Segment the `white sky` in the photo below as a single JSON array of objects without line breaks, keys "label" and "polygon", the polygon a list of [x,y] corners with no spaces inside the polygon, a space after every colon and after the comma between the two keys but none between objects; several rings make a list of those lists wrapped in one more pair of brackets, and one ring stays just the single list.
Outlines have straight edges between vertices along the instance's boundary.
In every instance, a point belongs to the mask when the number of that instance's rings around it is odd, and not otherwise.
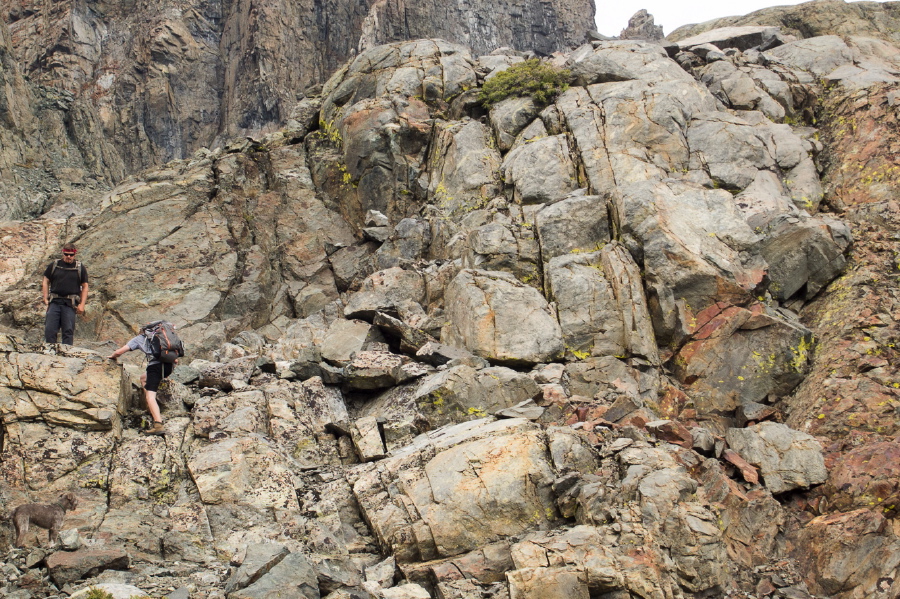
[{"label": "white sky", "polygon": [[642,8],[647,10],[654,18],[654,24],[663,26],[663,34],[667,35],[682,25],[703,22],[711,19],[729,16],[742,15],[770,6],[780,6],[798,4],[804,0],[732,0],[728,1],[716,0],[624,0],[614,1],[594,0],[597,7],[596,19],[598,31],[606,36],[618,36],[627,25],[629,18]]}]

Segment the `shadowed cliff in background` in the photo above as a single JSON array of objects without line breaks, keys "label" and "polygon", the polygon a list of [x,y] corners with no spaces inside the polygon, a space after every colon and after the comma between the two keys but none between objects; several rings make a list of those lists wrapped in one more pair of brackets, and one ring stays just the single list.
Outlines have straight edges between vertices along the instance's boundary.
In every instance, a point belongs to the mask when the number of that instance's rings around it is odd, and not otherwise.
[{"label": "shadowed cliff in background", "polygon": [[183,0],[115,1],[4,0],[0,5],[3,20],[8,24],[16,60],[32,83],[71,93],[76,101],[83,99],[94,109],[104,137],[116,148],[127,172],[188,156],[195,150],[235,136],[266,134],[287,120],[297,100],[308,87],[320,83],[357,52],[376,45],[405,39],[440,38],[468,46],[477,55],[505,46],[547,54],[581,44],[594,26],[593,0],[513,0],[454,3],[436,1],[366,0],[357,3],[346,0],[230,0],[191,2]]}]

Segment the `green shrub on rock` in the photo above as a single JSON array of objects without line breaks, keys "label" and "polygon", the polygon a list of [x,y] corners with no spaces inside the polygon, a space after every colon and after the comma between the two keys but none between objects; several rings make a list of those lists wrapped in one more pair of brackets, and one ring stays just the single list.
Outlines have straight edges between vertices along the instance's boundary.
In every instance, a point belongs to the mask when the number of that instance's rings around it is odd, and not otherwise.
[{"label": "green shrub on rock", "polygon": [[510,97],[517,96],[529,96],[539,105],[546,105],[553,101],[557,96],[568,88],[571,75],[570,71],[557,68],[538,59],[531,59],[513,65],[486,81],[482,88],[480,98],[484,106],[488,108]]}]

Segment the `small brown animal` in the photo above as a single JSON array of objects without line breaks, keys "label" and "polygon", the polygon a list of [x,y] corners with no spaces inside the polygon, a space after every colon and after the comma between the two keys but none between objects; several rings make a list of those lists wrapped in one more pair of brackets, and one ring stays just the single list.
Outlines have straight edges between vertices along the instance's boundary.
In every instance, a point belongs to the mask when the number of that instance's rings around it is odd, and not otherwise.
[{"label": "small brown animal", "polygon": [[57,542],[59,533],[62,526],[66,511],[74,510],[77,505],[77,499],[72,491],[62,495],[56,504],[42,504],[34,503],[21,505],[14,509],[11,515],[11,519],[16,532],[15,547],[22,547],[26,535],[31,524],[49,530],[49,541],[51,545]]}]

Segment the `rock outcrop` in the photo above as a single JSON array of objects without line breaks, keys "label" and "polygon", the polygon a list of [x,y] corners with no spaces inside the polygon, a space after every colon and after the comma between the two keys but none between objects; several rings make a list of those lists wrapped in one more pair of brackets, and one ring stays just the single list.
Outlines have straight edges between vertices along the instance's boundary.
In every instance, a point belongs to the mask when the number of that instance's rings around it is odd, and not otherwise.
[{"label": "rock outcrop", "polygon": [[[94,142],[79,134],[72,137],[96,155],[98,142],[116,147],[117,167],[131,173],[172,160],[187,158],[197,149],[217,144],[239,135],[258,136],[275,130],[294,117],[297,101],[311,87],[322,82],[356,53],[393,41],[421,38],[441,38],[468,45],[478,55],[504,46],[545,55],[582,44],[593,25],[594,5],[590,0],[478,2],[456,7],[442,3],[371,0],[364,2],[269,2],[199,3],[180,0],[157,0],[139,10],[133,3],[36,0],[3,5],[2,20],[9,25],[11,48],[6,51],[33,83],[44,86],[64,104],[74,104],[77,110],[65,109],[79,128],[92,128],[99,138]],[[53,139],[48,139],[47,150],[53,149]]]},{"label": "rock outcrop", "polygon": [[[7,506],[76,492],[64,546],[33,553],[11,550],[1,565],[6,594],[104,582],[206,597],[342,597],[709,597],[740,593],[761,596],[893,597],[900,592],[900,542],[891,523],[896,514],[897,297],[896,112],[900,51],[886,41],[828,35],[797,40],[769,26],[712,31],[667,47],[645,40],[594,41],[547,61],[571,70],[572,84],[547,104],[515,97],[485,109],[476,95],[486,79],[526,58],[511,48],[478,57],[460,44],[431,38],[366,47],[299,103],[291,119],[265,137],[242,138],[128,178],[73,218],[45,216],[3,223],[0,361],[0,498]],[[75,239],[92,276],[92,301],[77,327],[78,349],[40,344],[38,274],[61,239]],[[190,354],[160,391],[166,436],[143,436],[139,357],[129,354],[123,369],[101,357],[147,320],[171,318]],[[156,32],[189,54],[190,36]],[[8,86],[28,84],[4,69]],[[245,88],[239,96],[261,109]]]},{"label": "rock outcrop", "polygon": [[677,41],[715,29],[731,27],[756,26],[779,27],[785,34],[806,38],[829,35],[846,36],[858,35],[882,39],[897,45],[899,41],[900,9],[895,2],[846,2],[842,0],[817,0],[790,6],[776,6],[755,11],[746,15],[721,18],[698,24],[681,26],[668,35],[667,39]]}]

